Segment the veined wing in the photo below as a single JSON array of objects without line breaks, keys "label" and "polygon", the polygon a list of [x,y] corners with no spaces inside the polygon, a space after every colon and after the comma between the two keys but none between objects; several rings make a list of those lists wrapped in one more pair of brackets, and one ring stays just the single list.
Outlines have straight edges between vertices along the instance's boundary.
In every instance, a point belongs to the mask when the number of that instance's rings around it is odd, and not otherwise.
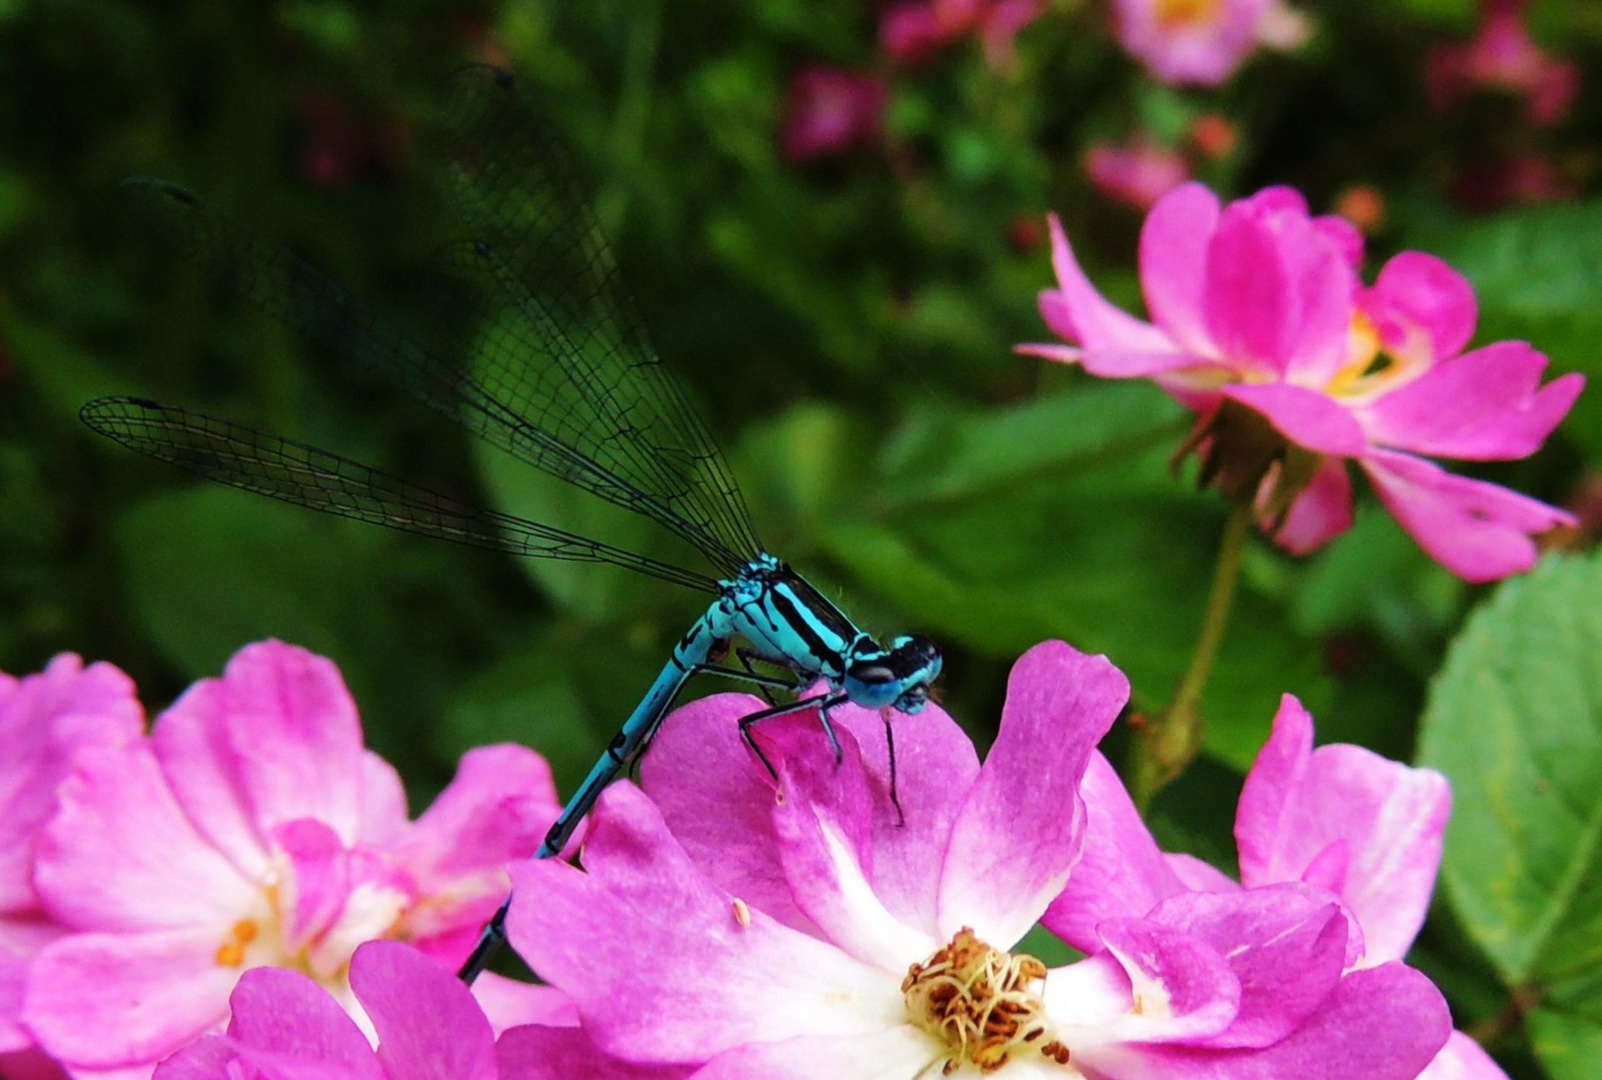
[{"label": "veined wing", "polygon": [[105,397],[86,404],[79,414],[87,426],[131,449],[234,487],[334,515],[495,551],[562,560],[612,564],[695,589],[717,593],[717,583],[704,575],[536,522],[473,506],[352,460],[284,437],[184,408],[133,397]]},{"label": "veined wing", "polygon": [[[707,491],[687,466],[687,475],[642,466],[629,444],[649,430],[649,399],[631,403],[634,411],[620,416],[615,408],[585,409],[567,397],[542,404],[541,393],[561,394],[560,382],[533,373],[549,370],[554,354],[578,367],[572,348],[552,354],[518,311],[530,307],[525,291],[508,274],[489,265],[500,261],[499,248],[481,239],[454,245],[440,269],[454,278],[452,300],[460,308],[452,330],[423,337],[357,302],[339,285],[284,248],[180,186],[164,180],[136,176],[123,183],[129,201],[176,244],[262,311],[316,344],[397,385],[501,449],[616,504],[652,518],[696,547],[724,574],[733,575],[750,559],[701,523],[713,519],[694,497]],[[696,460],[692,452],[677,455],[680,461]],[[685,492],[692,497],[686,504],[674,501]],[[562,437],[577,434],[577,444]]]},{"label": "veined wing", "polygon": [[459,71],[449,84],[444,124],[457,204],[480,251],[494,254],[478,268],[499,287],[473,290],[476,295],[508,297],[512,303],[491,313],[491,336],[482,347],[475,372],[498,402],[664,507],[671,507],[686,528],[717,542],[716,554],[697,544],[728,575],[762,551],[732,473],[709,432],[650,343],[597,220],[576,185],[558,141],[518,93],[509,73],[480,65]]}]

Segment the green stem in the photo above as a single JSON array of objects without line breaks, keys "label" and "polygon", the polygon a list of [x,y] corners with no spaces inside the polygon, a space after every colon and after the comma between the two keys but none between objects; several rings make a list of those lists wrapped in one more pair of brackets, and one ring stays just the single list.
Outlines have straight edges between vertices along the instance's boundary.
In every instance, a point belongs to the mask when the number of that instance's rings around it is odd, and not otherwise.
[{"label": "green stem", "polygon": [[1254,518],[1250,502],[1236,503],[1225,526],[1206,611],[1189,666],[1167,707],[1147,722],[1134,743],[1133,794],[1137,805],[1145,810],[1155,792],[1178,776],[1198,753],[1203,740],[1204,724],[1197,707],[1208,679],[1227,626],[1246,543]]}]

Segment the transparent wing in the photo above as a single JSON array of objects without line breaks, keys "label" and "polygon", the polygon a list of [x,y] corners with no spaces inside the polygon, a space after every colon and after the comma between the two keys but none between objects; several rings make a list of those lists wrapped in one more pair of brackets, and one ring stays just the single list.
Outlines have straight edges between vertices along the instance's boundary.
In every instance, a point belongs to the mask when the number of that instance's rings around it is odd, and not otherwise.
[{"label": "transparent wing", "polygon": [[654,559],[535,522],[473,506],[348,459],[284,437],[180,407],[132,397],[105,397],[86,404],[79,414],[88,427],[134,450],[234,487],[326,513],[486,549],[519,555],[616,565],[680,585],[714,593],[719,589],[712,579]]},{"label": "transparent wing", "polygon": [[[494,338],[485,345],[477,371],[487,390],[513,411],[658,503],[671,508],[683,526],[717,542],[722,551],[712,562],[731,574],[762,550],[730,470],[709,432],[651,346],[606,240],[547,125],[519,95],[508,72],[479,65],[459,71],[450,81],[445,106],[446,155],[453,169],[455,203],[467,219],[468,230],[493,252],[493,276],[513,304],[495,313]],[[724,564],[730,554],[740,565]]]},{"label": "transparent wing", "polygon": [[472,237],[448,248],[439,268],[450,286],[451,318],[418,334],[358,303],[336,284],[293,254],[179,186],[156,178],[134,178],[124,183],[130,200],[170,238],[257,307],[309,339],[398,385],[499,448],[608,500],[652,518],[696,547],[723,574],[733,576],[761,550],[731,472],[711,436],[649,344],[604,238],[542,122],[519,100],[507,74],[491,68],[469,68],[452,79],[445,124],[457,204]]}]

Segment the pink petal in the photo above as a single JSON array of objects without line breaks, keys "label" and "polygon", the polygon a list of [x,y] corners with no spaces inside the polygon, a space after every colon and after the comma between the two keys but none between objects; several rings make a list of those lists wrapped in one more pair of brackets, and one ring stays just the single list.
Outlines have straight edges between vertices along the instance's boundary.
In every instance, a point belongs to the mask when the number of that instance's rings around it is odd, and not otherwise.
[{"label": "pink petal", "polygon": [[114,746],[141,737],[144,718],[131,680],[111,664],[98,663],[85,668],[77,655],[63,654],[53,659],[42,673],[0,682],[0,744],[6,751],[0,758],[0,913],[26,913],[38,907],[31,879],[35,837],[55,811],[57,787],[67,774],[72,755],[82,746]]},{"label": "pink petal", "polygon": [[828,944],[782,926],[707,881],[667,831],[656,810],[637,789],[625,782],[613,785],[600,800],[585,851],[586,873],[558,860],[534,860],[513,867],[514,894],[534,901],[513,904],[508,922],[513,944],[535,971],[571,996],[599,1047],[635,1061],[699,1063],[735,1046],[805,1035],[845,1036],[879,1030],[899,1022],[905,1006],[898,985],[903,971],[888,973],[863,965]]},{"label": "pink petal", "polygon": [[1507,1080],[1507,1075],[1473,1038],[1460,1031],[1453,1031],[1446,1044],[1419,1076],[1417,1080]]},{"label": "pink petal", "polygon": [[1223,395],[1242,404],[1264,416],[1275,429],[1293,443],[1318,453],[1342,457],[1358,457],[1364,453],[1367,443],[1362,427],[1346,407],[1323,393],[1287,383],[1238,384],[1223,387]]},{"label": "pink petal", "polygon": [[1205,892],[1231,892],[1240,889],[1239,883],[1220,870],[1201,859],[1182,853],[1164,853],[1163,860],[1187,890]]},{"label": "pink petal", "polygon": [[1070,342],[1084,347],[1142,353],[1164,353],[1177,351],[1174,343],[1161,330],[1118,309],[1099,294],[1078,265],[1060,221],[1054,214],[1048,217],[1052,243],[1052,260],[1060,292],[1044,294],[1040,307],[1042,317],[1054,331]]},{"label": "pink petal", "polygon": [[1063,642],[1047,641],[1023,653],[1010,674],[999,734],[956,822],[945,861],[939,896],[940,923],[946,939],[963,926],[972,927],[982,938],[1000,947],[1021,939],[1063,887],[1082,850],[1085,809],[1078,790],[1091,753],[1128,700],[1129,682],[1105,657],[1084,655]]},{"label": "pink petal", "polygon": [[299,954],[317,937],[328,931],[345,909],[352,888],[346,850],[335,833],[321,822],[302,820],[279,826],[273,833],[274,846],[287,857],[287,870],[278,891],[280,909],[287,915],[281,931],[284,947],[292,954]]},{"label": "pink petal", "polygon": [[385,1079],[385,1071],[381,1069],[366,1036],[338,1002],[321,986],[300,972],[265,966],[244,973],[229,999],[232,1014],[228,1029],[228,1041],[237,1047],[305,1066],[322,1066],[339,1077]]},{"label": "pink petal", "polygon": [[472,984],[473,995],[494,1030],[499,1033],[519,1026],[534,1025],[572,1027],[579,1023],[577,1012],[569,998],[555,987],[532,984],[500,976],[492,972],[484,972]]},{"label": "pink petal", "polygon": [[1080,361],[1087,371],[1096,376],[1106,378],[1132,378],[1154,376],[1170,373],[1192,373],[1196,379],[1222,383],[1234,372],[1222,363],[1210,361],[1186,352],[1136,352],[1118,349],[1087,349],[1081,350]]},{"label": "pink petal", "polygon": [[730,693],[706,696],[669,714],[640,765],[640,781],[690,859],[712,884],[735,895],[783,924],[808,932],[815,929],[792,899],[773,830],[774,784],[738,736],[738,720],[766,708],[766,703],[751,695]]},{"label": "pink petal", "polygon": [[259,904],[259,891],[197,834],[174,799],[146,741],[116,749],[91,748],[78,754],[72,774],[60,786],[60,811],[39,838],[35,882],[42,899],[56,919],[72,928],[102,930],[134,930],[204,926],[218,934]]},{"label": "pink petal", "polygon": [[1014,354],[1025,356],[1032,356],[1061,363],[1076,364],[1081,360],[1082,350],[1076,346],[1035,343],[1026,343],[1013,346]]},{"label": "pink petal", "polygon": [[936,934],[937,901],[946,849],[965,799],[981,768],[971,739],[940,705],[932,703],[914,717],[892,712],[887,715],[893,731],[898,812],[888,799],[890,773],[885,722],[878,713],[847,705],[830,714],[836,723],[852,733],[874,785],[872,882],[875,895],[900,922]]},{"label": "pink petal", "polygon": [[757,1076],[769,1080],[895,1080],[939,1076],[944,1050],[932,1036],[905,1022],[874,1031],[849,1036],[797,1037],[781,1041],[748,1044],[719,1055],[695,1074],[696,1080],[748,1080]]},{"label": "pink petal", "polygon": [[375,752],[363,751],[360,784],[362,802],[357,837],[357,842],[382,846],[394,842],[411,824],[406,794],[402,780],[393,766]]},{"label": "pink petal", "polygon": [[1190,1047],[1126,1047],[1120,1070],[1110,1074],[1120,1079],[1152,1076],[1172,1080],[1277,1080],[1288,1077],[1297,1080],[1415,1080],[1449,1034],[1451,1021],[1443,998],[1426,976],[1397,962],[1347,974],[1309,1019],[1286,1038],[1266,1048],[1207,1051]]},{"label": "pink petal", "polygon": [[335,830],[347,845],[354,842],[361,826],[363,803],[361,780],[365,773],[360,723],[354,705],[335,665],[329,660],[274,640],[244,647],[229,661],[222,678],[199,681],[158,719],[151,736],[172,788],[196,825],[250,877],[266,870],[268,833],[276,824],[301,818],[319,819]]},{"label": "pink petal", "polygon": [[1201,183],[1189,183],[1174,189],[1157,201],[1145,219],[1139,241],[1139,259],[1141,282],[1147,306],[1155,324],[1168,334],[1182,351],[1202,355],[1217,355],[1218,350],[1206,328],[1204,301],[1208,245],[1217,227],[1220,207],[1217,197]]},{"label": "pink petal", "polygon": [[1561,524],[1574,524],[1574,516],[1496,485],[1450,474],[1427,460],[1373,448],[1361,462],[1380,499],[1427,554],[1467,582],[1489,582],[1531,568],[1538,554],[1531,536]]},{"label": "pink petal", "polygon": [[1450,790],[1445,778],[1432,770],[1409,768],[1356,746],[1338,745],[1312,749],[1312,720],[1295,698],[1284,697],[1271,734],[1246,780],[1237,812],[1236,830],[1242,881],[1248,887],[1276,882],[1304,880],[1330,846],[1341,844],[1345,853],[1342,878],[1326,884],[1339,894],[1362,929],[1369,964],[1403,957],[1426,916],[1441,855],[1442,840],[1450,808]]},{"label": "pink petal", "polygon": [[[1298,495],[1272,535],[1276,544],[1295,555],[1307,555],[1350,528],[1353,522],[1353,503],[1351,479],[1344,459],[1332,457],[1321,461],[1307,487]],[[1264,528],[1270,528],[1273,522],[1263,521]]]},{"label": "pink petal", "polygon": [[1533,454],[1567,414],[1584,385],[1583,375],[1567,374],[1540,388],[1539,379],[1547,364],[1546,357],[1524,342],[1504,340],[1438,364],[1412,382],[1376,399],[1360,412],[1370,440],[1378,444],[1419,453],[1473,460],[1517,459]]},{"label": "pink petal", "polygon": [[23,958],[4,949],[0,949],[0,1054],[22,1050],[32,1045],[33,1039],[15,1022],[22,1008],[24,983],[27,967]]},{"label": "pink petal", "polygon": [[[420,818],[390,849],[392,858],[409,873],[421,894],[441,897],[431,905],[431,934],[454,922],[480,922],[501,902],[508,884],[503,866],[509,861],[532,857],[561,808],[549,767],[542,757],[521,746],[506,744],[473,749],[463,756],[454,779]],[[475,896],[489,904],[471,904]]]},{"label": "pink petal", "polygon": [[[796,907],[774,835],[775,794],[772,782],[738,737],[738,720],[764,706],[758,699],[743,695],[719,695],[686,705],[668,718],[641,767],[641,781],[688,854],[713,882],[785,924],[810,933],[817,929]],[[880,714],[845,704],[831,712],[831,723],[853,736],[872,789],[871,841],[874,890],[880,902],[901,921],[934,932],[934,902],[942,859],[954,818],[980,767],[970,739],[938,705],[931,705],[914,718],[890,712],[896,751],[897,788],[902,814],[889,802],[888,747],[884,720]],[[800,726],[798,748],[828,755],[827,743],[810,713]]]},{"label": "pink petal", "polygon": [[1238,1008],[1226,1029],[1189,1040],[1216,1047],[1264,1047],[1280,1041],[1304,1023],[1322,1005],[1338,983],[1349,956],[1356,954],[1356,947],[1348,948],[1348,926],[1339,906],[1329,893],[1300,886],[1278,886],[1226,893],[1183,893],[1161,903],[1148,918],[1151,922],[1181,930],[1193,940],[1210,946],[1228,967],[1239,986]]},{"label": "pink petal", "polygon": [[1066,886],[1040,919],[1047,928],[1081,951],[1092,952],[1102,944],[1095,928],[1107,918],[1142,918],[1162,900],[1183,891],[1185,887],[1151,836],[1115,770],[1098,751],[1092,753],[1079,790],[1087,810],[1082,857],[1071,873]]},{"label": "pink petal", "polygon": [[693,1071],[692,1067],[631,1064],[604,1054],[594,1044],[586,1031],[576,1027],[551,1027],[539,1025],[527,1025],[507,1030],[496,1043],[496,1054],[501,1080],[660,1080],[681,1080]]},{"label": "pink petal", "polygon": [[1291,267],[1286,264],[1274,235],[1255,218],[1241,211],[1237,202],[1224,210],[1209,244],[1203,298],[1208,335],[1239,370],[1282,374],[1294,340],[1295,288]]},{"label": "pink petal", "polygon": [[454,977],[454,973],[407,945],[391,941],[371,941],[358,948],[351,959],[350,983],[379,1037],[378,1058],[389,1080],[433,1080],[442,1076],[457,1080],[498,1080],[494,1041],[490,1025],[467,987]]},{"label": "pink petal", "polygon": [[[1071,1030],[1063,1032],[1071,1050],[1095,1040],[1114,1043],[1145,1042],[1196,1042],[1219,1034],[1229,1027],[1240,1005],[1241,987],[1225,957],[1205,942],[1181,930],[1140,919],[1112,919],[1103,924],[1102,934],[1107,952],[1121,966],[1130,984],[1129,1006],[1123,1015],[1105,1020],[1095,1015],[1103,1007],[1088,1001],[1074,1002],[1069,1012],[1052,1014],[1061,1023],[1073,1024],[1080,1009],[1092,1009],[1089,1026],[1103,1028],[1099,1033],[1084,1032],[1077,1040]],[[1093,1054],[1087,1061],[1093,1068],[1097,1062]]]},{"label": "pink petal", "polygon": [[0,1052],[0,1075],[9,1080],[67,1080],[67,1074],[59,1063],[37,1048],[32,1048],[14,1052]]},{"label": "pink petal", "polygon": [[1477,307],[1473,289],[1465,278],[1442,260],[1423,252],[1405,251],[1388,260],[1364,298],[1363,307],[1373,321],[1388,349],[1407,349],[1412,335],[1421,332],[1427,337],[1429,354],[1440,358],[1456,356],[1472,338],[1477,318]]},{"label": "pink petal", "polygon": [[780,799],[772,814],[785,874],[797,906],[818,928],[822,936],[849,955],[885,971],[899,970],[937,948],[934,904],[927,902],[917,921],[905,925],[887,910],[873,888],[875,850],[872,823],[876,801],[888,802],[887,793],[876,800],[860,757],[855,737],[847,730],[838,731],[842,753],[839,763],[804,715],[786,717],[765,728],[757,738],[778,769]]},{"label": "pink petal", "polygon": [[1217,230],[1209,246],[1204,293],[1206,319],[1210,335],[1238,371],[1289,377],[1306,385],[1324,385],[1344,360],[1355,279],[1340,252],[1313,227],[1298,199],[1282,189],[1268,189],[1249,199],[1230,204],[1220,215]]},{"label": "pink petal", "polygon": [[37,956],[30,971],[22,1020],[48,1052],[74,1067],[99,1068],[152,1064],[222,1023],[228,1014],[228,996],[240,974],[236,968],[216,963],[217,936],[209,929],[181,929],[132,934],[79,934],[57,941]]}]

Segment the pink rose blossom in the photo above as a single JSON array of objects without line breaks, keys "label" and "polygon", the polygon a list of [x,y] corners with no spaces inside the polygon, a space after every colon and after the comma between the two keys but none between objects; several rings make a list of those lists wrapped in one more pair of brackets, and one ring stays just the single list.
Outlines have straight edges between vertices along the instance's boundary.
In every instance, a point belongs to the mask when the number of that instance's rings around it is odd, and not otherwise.
[{"label": "pink rose blossom", "polygon": [[[1137,916],[1191,894],[1249,893],[1297,882],[1337,896],[1357,948],[1347,962],[1350,971],[1373,969],[1402,961],[1424,921],[1435,883],[1450,806],[1450,788],[1441,774],[1392,762],[1362,747],[1340,744],[1313,748],[1313,720],[1294,697],[1284,696],[1272,733],[1247,777],[1239,802],[1235,826],[1241,879],[1239,884],[1191,857],[1160,852],[1113,768],[1097,753],[1087,767],[1083,791],[1089,809],[1083,858],[1065,889],[1041,921],[1077,948],[1091,948],[1103,923]],[[1469,1037],[1454,1032],[1421,1077],[1433,1080],[1505,1080],[1504,1074]]]},{"label": "pink rose blossom", "polygon": [[1125,144],[1100,143],[1091,147],[1085,158],[1086,172],[1093,184],[1111,199],[1142,210],[1149,208],[1165,194],[1191,178],[1190,169],[1182,155],[1170,150],[1165,150],[1138,136]]},{"label": "pink rose blossom", "polygon": [[1574,64],[1550,58],[1530,37],[1522,19],[1522,0],[1490,0],[1485,8],[1478,34],[1472,42],[1460,45],[1440,45],[1431,50],[1426,67],[1426,79],[1432,100],[1438,108],[1446,108],[1476,89],[1500,89],[1523,97],[1530,120],[1539,125],[1555,124],[1565,114],[1580,89],[1580,71]]},{"label": "pink rose blossom", "polygon": [[[698,1080],[743,1077],[909,1080],[971,1065],[996,1075],[1198,1079],[1232,1076],[1413,1080],[1451,1029],[1444,1002],[1426,978],[1397,962],[1353,969],[1358,948],[1336,896],[1301,882],[1211,895],[1184,892],[1137,915],[1100,924],[1086,960],[1054,970],[1013,947],[1075,873],[1086,836],[1081,780],[1093,747],[1126,702],[1128,683],[1107,661],[1050,641],[1025,653],[1012,672],[998,738],[982,766],[963,732],[936,706],[895,730],[896,805],[882,716],[845,706],[831,713],[842,747],[837,761],[810,716],[793,715],[756,729],[778,786],[740,743],[733,721],[759,705],[740,694],[704,699],[669,717],[641,779],[653,802],[627,783],[609,789],[596,812],[580,869],[553,861],[523,863],[512,870],[519,894],[541,897],[510,912],[511,940],[542,976],[569,993],[595,1045],[625,1062],[699,1065]],[[964,1027],[989,1007],[993,1023],[981,1030]]]},{"label": "pink rose blossom", "polygon": [[855,147],[874,145],[879,139],[886,94],[884,82],[874,75],[823,65],[810,65],[797,72],[790,83],[782,140],[783,152],[792,162],[802,162],[847,151]]},{"label": "pink rose blossom", "polygon": [[66,934],[40,949],[28,968],[21,1021],[38,1042],[78,1077],[113,1070],[120,1076],[148,1076],[156,1061],[227,1020],[229,995],[244,971],[263,966],[293,967],[316,979],[355,1012],[346,966],[355,947],[371,938],[400,937],[447,964],[460,962],[506,890],[505,861],[530,855],[558,809],[548,767],[534,753],[515,745],[481,748],[466,755],[452,784],[420,819],[409,823],[399,778],[387,763],[363,747],[356,709],[333,663],[297,648],[270,641],[240,650],[220,679],[202,680],[159,717],[148,737],[79,748],[58,793],[59,809],[37,838],[33,878],[42,909]]},{"label": "pink rose blossom", "polygon": [[1116,36],[1124,47],[1147,66],[1160,81],[1173,84],[1215,85],[1224,81],[1259,47],[1296,48],[1305,40],[1308,31],[1302,18],[1279,0],[1114,0],[1113,9]]},{"label": "pink rose blossom", "polygon": [[995,70],[1005,70],[1012,64],[1014,39],[1019,31],[1044,12],[1044,0],[903,0],[889,5],[881,19],[880,40],[887,54],[897,62],[913,65],[924,62],[955,41],[969,34],[976,34],[981,40],[988,63]]},{"label": "pink rose blossom", "polygon": [[[22,1007],[24,980],[28,959],[64,932],[49,916],[34,888],[34,865],[39,832],[57,811],[57,789],[69,771],[74,754],[89,747],[114,748],[141,737],[144,721],[132,681],[114,666],[100,662],[85,668],[79,657],[67,653],[54,658],[42,673],[16,678],[0,673],[0,786],[0,1055],[29,1054],[34,1041],[17,1022]],[[13,1060],[2,1057],[6,1076],[24,1075],[21,1056]]]},{"label": "pink rose blossom", "polygon": [[1041,293],[1039,310],[1048,326],[1072,345],[1024,345],[1018,352],[1081,365],[1100,378],[1149,377],[1199,416],[1190,444],[1203,456],[1203,477],[1233,498],[1253,500],[1261,524],[1282,547],[1299,554],[1313,550],[1350,526],[1352,495],[1346,460],[1358,464],[1387,508],[1430,556],[1467,581],[1489,581],[1530,568],[1538,554],[1530,536],[1573,519],[1569,514],[1490,483],[1449,474],[1421,454],[1479,461],[1519,459],[1533,453],[1567,413],[1584,384],[1576,373],[1539,385],[1547,359],[1525,342],[1503,341],[1465,352],[1477,319],[1474,295],[1464,278],[1434,256],[1406,251],[1387,262],[1372,287],[1361,285],[1354,268],[1361,259],[1362,238],[1349,223],[1335,217],[1312,217],[1298,192],[1274,187],[1225,207],[1201,184],[1187,184],[1166,195],[1148,214],[1140,241],[1141,278],[1152,323],[1115,309],[1096,292],[1078,265],[1059,221],[1050,219],[1058,289]]},{"label": "pink rose blossom", "polygon": [[[300,972],[266,966],[242,974],[229,999],[231,1017],[225,1034],[205,1036],[183,1048],[156,1068],[155,1080],[238,1080],[245,1077],[281,1080],[554,1080],[551,1057],[579,1039],[576,1029],[524,1027],[509,1029],[496,1040],[492,1024],[472,994],[446,967],[409,946],[395,941],[372,941],[359,946],[351,957],[349,981],[354,1000],[376,1039],[376,1045],[327,988]],[[588,1060],[569,1054],[568,1063],[587,1066],[563,1076],[594,1076],[601,1080],[627,1080],[591,1051]]]}]

